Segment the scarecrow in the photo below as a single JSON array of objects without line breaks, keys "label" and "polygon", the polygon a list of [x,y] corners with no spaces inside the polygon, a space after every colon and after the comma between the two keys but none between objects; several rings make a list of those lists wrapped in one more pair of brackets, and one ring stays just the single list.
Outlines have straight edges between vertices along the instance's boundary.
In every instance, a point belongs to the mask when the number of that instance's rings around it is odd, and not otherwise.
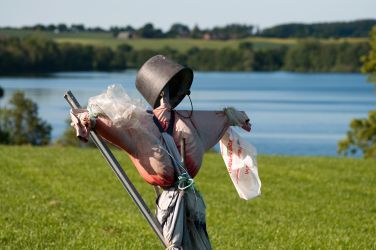
[{"label": "scarecrow", "polygon": [[75,128],[79,138],[86,141],[92,128],[104,139],[127,152],[131,160],[144,180],[153,186],[162,188],[162,192],[158,194],[156,203],[157,209],[156,216],[162,227],[163,235],[168,243],[170,249],[211,249],[211,247],[206,229],[205,208],[204,200],[194,185],[194,178],[199,172],[205,151],[213,147],[224,135],[230,126],[238,126],[248,131],[252,130],[246,114],[233,108],[225,108],[221,111],[204,111],[190,110],[175,110],[178,105],[190,92],[193,76],[192,70],[177,63],[162,55],[156,55],[145,62],[138,72],[136,80],[136,86],[153,110],[146,110],[139,101],[134,100],[119,86],[113,85],[108,88],[106,92],[98,96],[90,98],[87,109],[72,109],[71,114],[72,124]]}]

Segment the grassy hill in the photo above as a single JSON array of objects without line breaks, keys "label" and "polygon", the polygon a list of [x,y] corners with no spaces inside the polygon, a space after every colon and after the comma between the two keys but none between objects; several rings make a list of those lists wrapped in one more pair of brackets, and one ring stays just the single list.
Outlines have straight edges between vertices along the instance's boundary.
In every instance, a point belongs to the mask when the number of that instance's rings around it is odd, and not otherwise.
[{"label": "grassy hill", "polygon": [[[203,194],[207,205],[207,221],[209,233],[214,249],[376,249],[376,161],[359,159],[341,159],[337,158],[262,156],[258,157],[260,177],[263,183],[262,196],[254,200],[244,201],[239,198],[229,178],[222,160],[218,154],[208,153],[196,181],[197,185]],[[87,149],[43,147],[14,147],[0,146],[0,248],[12,249],[162,249],[161,245],[98,151],[94,149]],[[125,154],[121,152],[114,152],[129,176],[146,200],[150,207],[154,208],[154,190],[141,179]]]},{"label": "grassy hill", "polygon": [[112,38],[88,38],[70,37],[68,38],[56,38],[56,42],[66,42],[106,46],[115,47],[121,44],[127,44],[131,46],[136,50],[141,49],[150,49],[157,50],[161,49],[165,47],[169,47],[177,50],[181,52],[184,52],[193,47],[204,48],[217,49],[221,49],[226,47],[231,48],[238,48],[238,45],[242,42],[252,42],[255,49],[266,48],[270,48],[279,47],[283,45],[291,46],[297,43],[295,39],[262,38],[252,38],[233,40],[228,40],[224,41],[218,40],[209,40],[209,41],[198,39],[134,39],[124,40]]},{"label": "grassy hill", "polygon": [[[252,37],[243,39],[220,41],[222,40],[213,40],[207,41],[199,39],[134,39],[124,40],[115,38],[108,32],[83,32],[77,33],[67,32],[58,34],[51,32],[38,32],[27,30],[5,29],[0,29],[0,35],[23,37],[34,34],[43,35],[61,43],[75,43],[98,46],[108,46],[114,48],[121,44],[126,44],[131,45],[135,50],[148,48],[149,49],[158,50],[167,46],[182,52],[184,52],[193,47],[204,48],[221,49],[226,47],[233,48],[238,48],[238,45],[242,42],[252,42],[255,49],[272,48],[279,47],[284,45],[289,46],[293,46],[300,40],[287,38],[286,39],[276,38]],[[324,43],[334,43],[347,42],[352,43],[367,42],[369,38],[343,38],[339,39],[319,39]]]},{"label": "grassy hill", "polygon": [[[197,39],[134,39],[124,40],[112,38],[93,38],[67,37],[55,38],[55,41],[63,43],[65,42],[87,44],[98,46],[109,46],[114,48],[121,44],[127,44],[131,46],[135,49],[149,49],[158,50],[168,46],[181,52],[184,52],[193,47],[214,49],[233,48],[238,48],[239,44],[243,42],[252,42],[254,49],[261,49],[276,48],[282,46],[293,46],[297,44],[299,40],[297,39],[290,39],[254,37],[242,39],[221,41],[222,40],[209,40],[209,41]],[[345,38],[343,39],[319,39],[324,43],[332,43],[347,42],[351,43],[366,42],[369,40],[365,38]]]}]

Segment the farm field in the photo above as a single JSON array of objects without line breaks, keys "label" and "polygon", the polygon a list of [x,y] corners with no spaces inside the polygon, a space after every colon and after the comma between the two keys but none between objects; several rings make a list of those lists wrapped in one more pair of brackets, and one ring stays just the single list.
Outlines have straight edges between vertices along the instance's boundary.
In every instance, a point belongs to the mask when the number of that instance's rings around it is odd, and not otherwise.
[{"label": "farm field", "polygon": [[[209,235],[214,249],[376,249],[376,161],[372,160],[317,157],[258,156],[259,172],[262,182],[262,196],[250,201],[240,200],[232,184],[220,155],[208,152],[196,181],[196,185],[203,195],[207,206],[207,223]],[[164,249],[96,148],[86,149],[51,147],[0,146],[0,247],[4,249]],[[123,167],[148,204],[154,210],[154,190],[142,180],[124,152],[114,151]]]},{"label": "farm field", "polygon": [[[198,39],[174,39],[170,38],[162,39],[129,39],[127,40],[114,38],[111,33],[105,32],[86,32],[74,33],[70,32],[57,34],[50,32],[36,32],[24,30],[4,29],[0,29],[0,35],[10,36],[25,37],[31,35],[41,35],[55,40],[60,43],[77,43],[86,45],[101,46],[108,46],[114,48],[122,44],[127,44],[131,46],[136,50],[145,49],[159,50],[168,47],[184,52],[193,47],[202,48],[221,49],[226,47],[229,48],[237,48],[241,42],[252,42],[255,49],[261,49],[274,48],[282,46],[293,46],[299,42],[299,39],[290,39],[258,37],[252,37],[243,39],[220,41],[222,40],[209,40],[209,41]],[[346,42],[351,43],[368,42],[368,38],[344,38],[340,39],[319,39],[324,43],[335,43]]]}]

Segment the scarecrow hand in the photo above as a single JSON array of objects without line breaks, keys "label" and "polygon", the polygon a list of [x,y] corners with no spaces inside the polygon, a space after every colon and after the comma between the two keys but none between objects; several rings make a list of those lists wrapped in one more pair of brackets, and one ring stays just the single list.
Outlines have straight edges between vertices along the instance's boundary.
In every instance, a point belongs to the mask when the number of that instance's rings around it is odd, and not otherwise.
[{"label": "scarecrow hand", "polygon": [[224,108],[224,111],[229,121],[231,126],[237,126],[241,127],[245,130],[249,132],[251,131],[251,127],[250,120],[247,115],[244,111],[239,111],[232,107],[227,107],[229,108]]},{"label": "scarecrow hand", "polygon": [[72,109],[70,113],[71,121],[71,125],[76,131],[76,136],[81,140],[85,142],[89,141],[88,140],[89,135],[90,131],[95,125],[95,120],[91,119],[90,120],[89,112],[85,109]]}]

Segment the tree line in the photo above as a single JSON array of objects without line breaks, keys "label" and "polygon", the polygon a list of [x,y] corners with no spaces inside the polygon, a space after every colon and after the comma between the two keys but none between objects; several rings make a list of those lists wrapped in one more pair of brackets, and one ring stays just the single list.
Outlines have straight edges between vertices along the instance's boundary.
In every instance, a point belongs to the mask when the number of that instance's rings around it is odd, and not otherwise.
[{"label": "tree line", "polygon": [[295,23],[278,25],[273,27],[262,30],[259,35],[264,37],[287,38],[304,38],[308,37],[315,38],[333,38],[356,37],[368,37],[372,29],[372,27],[376,25],[376,19],[366,19],[364,20],[360,20],[348,22],[337,22],[319,23],[307,24]]},{"label": "tree line", "polygon": [[[27,30],[59,33],[66,32],[107,32],[116,37],[121,33],[127,33],[127,38],[188,38],[218,40],[236,39],[254,36],[282,38],[306,38],[310,37],[321,38],[361,37],[368,37],[369,33],[374,25],[376,25],[376,19],[365,19],[360,20],[345,22],[314,23],[310,24],[295,23],[278,25],[269,28],[259,29],[256,25],[238,24],[231,24],[204,29],[196,25],[192,29],[187,25],[180,23],[175,23],[165,32],[151,23],[147,23],[139,28],[132,27],[131,25],[121,26],[113,26],[108,29],[97,27],[86,27],[82,24],[74,24],[70,25],[62,24],[51,24],[47,25],[39,24],[31,26],[26,26],[19,28],[22,30]],[[2,29],[17,29],[10,27],[5,27]]]},{"label": "tree line", "polygon": [[109,32],[112,32],[113,36],[116,37],[122,32],[127,32],[130,38],[192,38],[197,39],[218,40],[239,39],[249,37],[255,35],[256,31],[256,27],[252,25],[235,24],[231,24],[223,26],[217,26],[211,29],[201,29],[197,24],[191,29],[186,25],[179,23],[172,24],[168,31],[164,32],[159,28],[154,27],[153,23],[146,23],[145,25],[137,29],[133,28],[132,26],[120,27],[111,27]]},{"label": "tree line", "polygon": [[12,38],[0,40],[0,74],[38,73],[62,71],[79,71],[102,70],[121,70],[127,68],[126,61],[126,57],[121,48],[114,50],[108,47],[97,47],[65,43],[61,44],[57,43],[52,40],[41,37],[34,36],[23,39],[14,37]]},{"label": "tree line", "polygon": [[180,52],[174,49],[167,47],[157,51],[149,49],[134,50],[130,45],[123,44],[115,48],[65,43],[57,43],[52,40],[41,37],[29,37],[27,38],[12,38],[0,40],[0,74],[44,73],[62,71],[100,71],[123,70],[131,68],[139,68],[147,59],[156,54],[163,54],[185,65],[190,65],[194,70],[207,71],[272,71],[281,70],[301,72],[353,72],[358,71],[361,65],[360,57],[368,53],[370,47],[368,43],[344,43],[326,44],[319,41],[310,39],[299,42],[296,46],[259,49],[254,49],[251,42],[244,42],[239,44],[238,48],[211,49],[194,47],[184,52]]}]

